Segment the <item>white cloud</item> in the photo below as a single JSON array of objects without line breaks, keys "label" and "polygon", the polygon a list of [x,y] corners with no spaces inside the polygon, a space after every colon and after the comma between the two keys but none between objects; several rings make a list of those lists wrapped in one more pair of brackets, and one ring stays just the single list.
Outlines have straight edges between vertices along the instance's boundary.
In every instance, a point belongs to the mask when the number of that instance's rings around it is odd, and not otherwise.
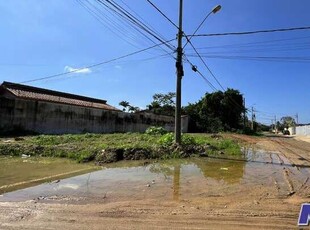
[{"label": "white cloud", "polygon": [[122,69],[122,66],[118,65],[113,66],[117,69]]},{"label": "white cloud", "polygon": [[67,72],[71,72],[85,74],[93,72],[88,68],[74,68],[69,66],[65,66],[64,71]]}]

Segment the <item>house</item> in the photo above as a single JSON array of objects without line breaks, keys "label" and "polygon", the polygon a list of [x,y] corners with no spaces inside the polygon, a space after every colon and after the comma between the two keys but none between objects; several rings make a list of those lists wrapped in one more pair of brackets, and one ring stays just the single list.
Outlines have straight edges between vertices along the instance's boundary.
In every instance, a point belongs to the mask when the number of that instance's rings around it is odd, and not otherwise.
[{"label": "house", "polygon": [[143,132],[148,127],[152,125],[171,126],[174,118],[165,116],[157,116],[153,114],[135,114],[125,113],[115,107],[110,105],[104,100],[77,95],[24,85],[8,82],[3,82],[0,86],[0,134],[13,133],[21,134],[29,132],[32,133],[55,134],[92,132],[93,133],[133,132]]}]

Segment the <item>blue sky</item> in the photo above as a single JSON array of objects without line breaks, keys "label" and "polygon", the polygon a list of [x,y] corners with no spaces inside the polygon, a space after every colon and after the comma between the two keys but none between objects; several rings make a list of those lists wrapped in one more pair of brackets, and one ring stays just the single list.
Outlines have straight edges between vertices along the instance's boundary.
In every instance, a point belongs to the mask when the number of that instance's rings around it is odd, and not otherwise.
[{"label": "blue sky", "polygon": [[[103,9],[95,0],[81,1],[100,10],[105,20],[100,23],[76,0],[55,0],[51,1],[33,0],[11,0],[9,1],[0,1],[0,26],[1,30],[0,43],[1,48],[0,59],[0,81],[20,82],[61,73],[115,58],[150,46],[154,44],[123,21],[116,18],[114,14]],[[299,122],[310,123],[310,108],[309,104],[310,92],[310,83],[309,78],[310,66],[307,61],[262,61],[248,60],[248,57],[309,57],[310,45],[310,30],[252,35],[191,38],[192,42],[201,54],[206,55],[205,61],[224,87],[237,89],[245,96],[247,108],[253,106],[258,111],[256,115],[259,121],[269,124],[275,115],[279,118],[283,116],[299,114]],[[109,104],[116,106],[124,99],[135,106],[144,107],[152,101],[152,95],[159,92],[164,93],[175,90],[175,60],[162,49],[156,48],[134,56],[90,69],[84,69],[78,72],[46,80],[28,83],[29,85],[109,100]],[[305,26],[310,26],[310,1],[306,0],[216,0],[184,0],[184,32],[191,35],[205,16],[217,4],[222,5],[222,11],[210,16],[198,32],[200,34],[209,33],[235,32]],[[177,30],[145,0],[117,0],[124,8],[128,6],[150,26],[168,40],[175,38]],[[205,93],[213,91],[200,76],[192,71],[189,65],[185,63],[185,74],[182,89],[182,105],[199,100]],[[178,0],[152,0],[176,24],[178,20]],[[189,56],[194,53],[189,44],[184,51],[192,62],[219,90],[220,88],[198,58]],[[175,40],[172,44],[177,45]]]}]

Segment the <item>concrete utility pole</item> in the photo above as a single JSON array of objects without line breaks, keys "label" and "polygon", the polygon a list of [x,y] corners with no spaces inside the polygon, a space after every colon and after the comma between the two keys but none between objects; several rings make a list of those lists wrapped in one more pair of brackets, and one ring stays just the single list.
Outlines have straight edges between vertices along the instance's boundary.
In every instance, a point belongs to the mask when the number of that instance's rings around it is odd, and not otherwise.
[{"label": "concrete utility pole", "polygon": [[245,132],[246,126],[246,112],[245,101],[245,97],[243,97],[243,101],[244,111],[243,124],[243,128]]},{"label": "concrete utility pole", "polygon": [[[183,36],[182,24],[183,14],[183,0],[180,0],[179,7],[179,17],[178,36],[177,34],[178,42],[177,52],[176,69],[177,73],[176,94],[176,98],[175,119],[175,143],[177,144],[181,144],[181,84],[182,78],[184,75],[182,60],[183,54],[182,40]],[[194,33],[195,34],[208,17],[213,13],[214,14],[218,12],[221,8],[221,7],[222,6],[218,5],[217,6],[213,8],[211,12],[206,16],[202,22],[198,27]],[[189,41],[193,35],[187,40]],[[187,42],[185,45],[186,46]]]},{"label": "concrete utility pole", "polygon": [[299,122],[298,121],[298,114],[297,112],[295,116],[296,118],[296,124],[297,126]]},{"label": "concrete utility pole", "polygon": [[252,105],[251,110],[251,122],[252,120],[251,125],[251,129],[253,132],[254,128],[254,110]]},{"label": "concrete utility pole", "polygon": [[180,0],[179,11],[179,18],[178,39],[177,55],[176,66],[177,75],[176,92],[176,99],[175,120],[175,143],[180,144],[181,144],[181,84],[182,78],[184,75],[182,60],[183,53],[182,42],[183,33],[182,28],[183,8],[183,0]]},{"label": "concrete utility pole", "polygon": [[276,114],[275,117],[275,135],[277,132],[277,125]]}]

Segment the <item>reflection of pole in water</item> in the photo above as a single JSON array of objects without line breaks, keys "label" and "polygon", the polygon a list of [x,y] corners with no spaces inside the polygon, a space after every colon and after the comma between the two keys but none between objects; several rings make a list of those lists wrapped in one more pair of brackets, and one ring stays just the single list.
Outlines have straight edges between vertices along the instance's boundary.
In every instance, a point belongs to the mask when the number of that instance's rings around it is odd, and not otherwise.
[{"label": "reflection of pole in water", "polygon": [[173,190],[173,200],[179,200],[180,192],[179,194],[180,186],[180,165],[176,165],[178,166],[174,166],[174,173]]}]

